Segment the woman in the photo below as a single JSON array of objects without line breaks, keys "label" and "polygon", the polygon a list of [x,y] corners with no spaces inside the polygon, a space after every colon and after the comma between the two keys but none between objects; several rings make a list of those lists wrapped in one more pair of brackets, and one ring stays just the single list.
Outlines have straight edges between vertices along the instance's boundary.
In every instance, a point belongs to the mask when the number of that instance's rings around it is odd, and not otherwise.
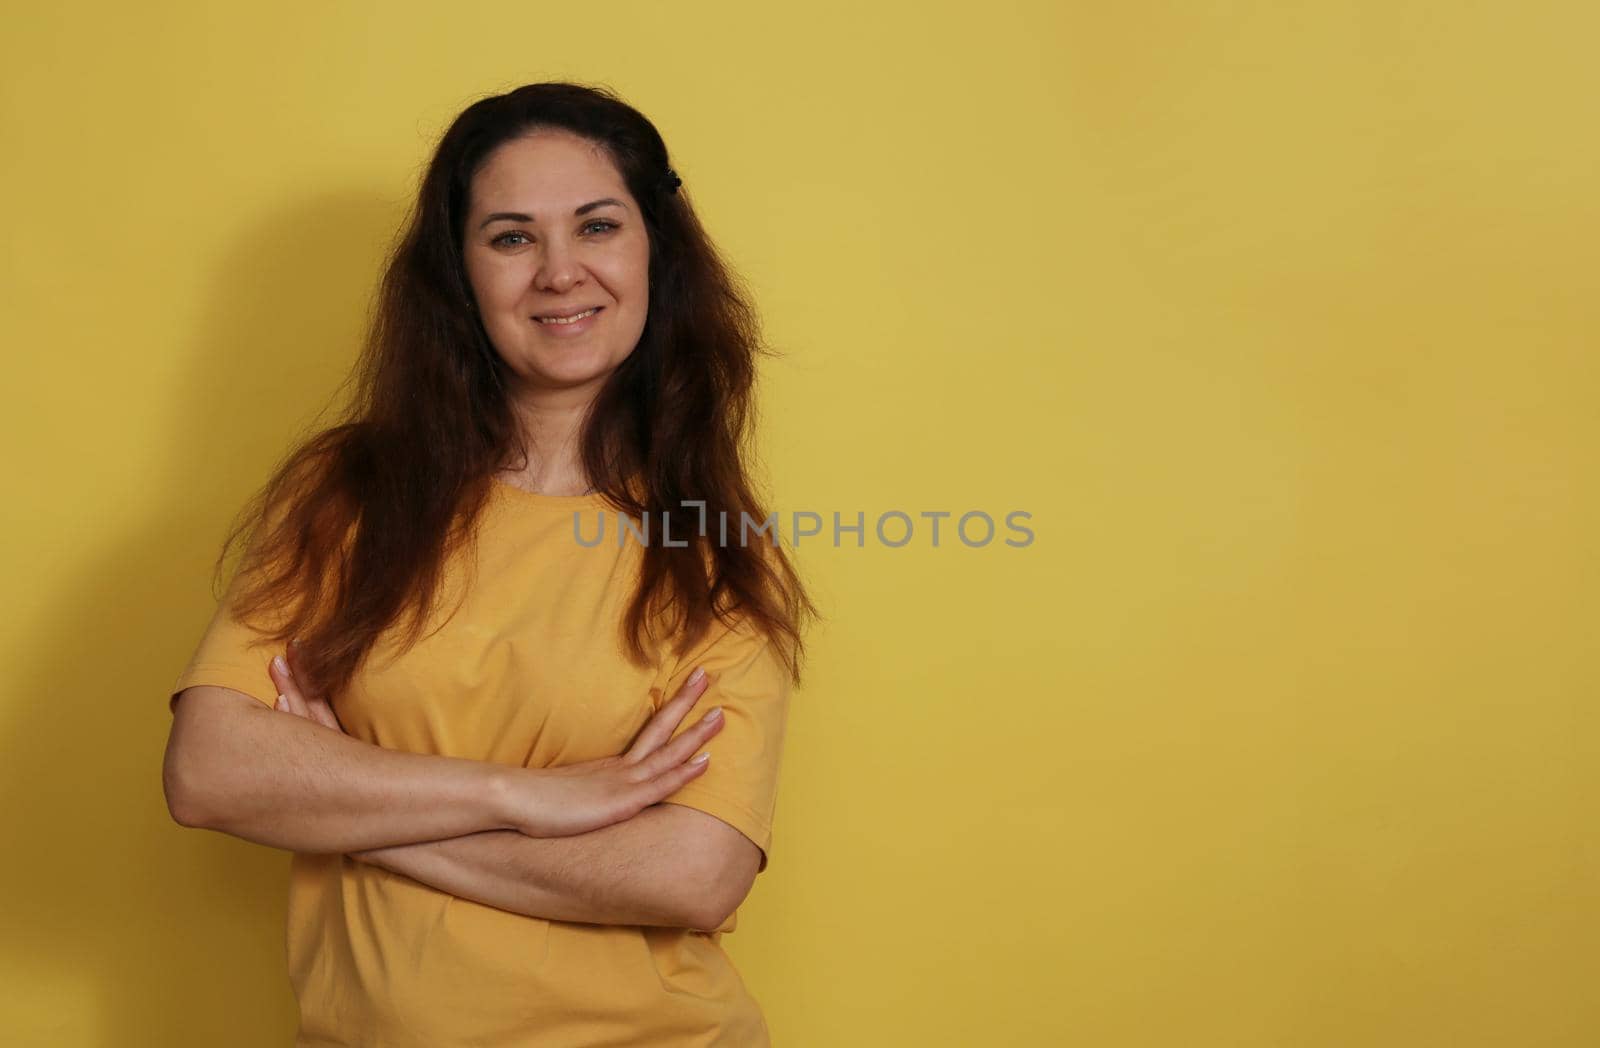
[{"label": "woman", "polygon": [[[802,623],[816,612],[781,548],[739,541],[738,521],[766,521],[743,462],[758,336],[754,315],[689,206],[656,128],[608,91],[544,82],[474,103],[442,137],[385,278],[347,420],[313,437],[286,459],[230,533],[217,568],[242,534],[246,554],[192,660],[175,683],[164,782],[175,819],[292,851],[287,953],[302,1046],[762,1045],[765,1022],[719,943],[768,854],[790,688],[800,677]],[[629,516],[627,541],[592,542],[599,509]]]}]

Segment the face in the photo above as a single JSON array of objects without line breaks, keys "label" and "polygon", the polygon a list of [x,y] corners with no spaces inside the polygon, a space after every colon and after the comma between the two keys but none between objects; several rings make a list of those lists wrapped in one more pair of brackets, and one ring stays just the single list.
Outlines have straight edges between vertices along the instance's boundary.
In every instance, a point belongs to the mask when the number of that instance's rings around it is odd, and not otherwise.
[{"label": "face", "polygon": [[[637,345],[647,318],[649,244],[643,219],[619,172],[599,145],[566,132],[543,130],[505,143],[490,154],[473,179],[464,238],[464,262],[478,311],[491,342],[515,375],[520,392],[535,396],[590,397]],[[592,310],[592,315],[564,324],[557,319]]]}]

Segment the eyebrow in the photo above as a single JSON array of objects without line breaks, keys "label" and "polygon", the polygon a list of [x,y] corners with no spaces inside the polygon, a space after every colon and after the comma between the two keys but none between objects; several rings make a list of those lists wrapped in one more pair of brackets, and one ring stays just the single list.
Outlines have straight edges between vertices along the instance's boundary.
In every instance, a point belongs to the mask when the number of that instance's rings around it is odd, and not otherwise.
[{"label": "eyebrow", "polygon": [[[526,223],[531,223],[536,220],[529,214],[517,212],[497,212],[489,214],[477,227],[481,229],[496,221],[514,221]],[[613,198],[603,198],[582,205],[574,210],[573,216],[581,216],[598,208],[609,205],[614,205],[626,209],[626,205],[620,200]]]}]

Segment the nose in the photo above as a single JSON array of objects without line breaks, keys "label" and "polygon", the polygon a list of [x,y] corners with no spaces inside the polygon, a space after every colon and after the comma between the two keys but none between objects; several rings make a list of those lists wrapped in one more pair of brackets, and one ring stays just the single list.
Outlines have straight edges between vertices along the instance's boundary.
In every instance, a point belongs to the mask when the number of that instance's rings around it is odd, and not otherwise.
[{"label": "nose", "polygon": [[534,276],[535,286],[541,290],[557,295],[564,294],[581,279],[582,273],[581,267],[571,248],[563,243],[548,241]]}]

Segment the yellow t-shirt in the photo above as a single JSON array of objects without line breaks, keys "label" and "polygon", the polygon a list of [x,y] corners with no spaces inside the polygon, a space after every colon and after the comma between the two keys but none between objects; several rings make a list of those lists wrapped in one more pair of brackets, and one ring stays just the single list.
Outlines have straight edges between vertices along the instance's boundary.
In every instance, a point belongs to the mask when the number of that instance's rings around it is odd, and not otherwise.
[{"label": "yellow t-shirt", "polygon": [[[425,634],[454,612],[444,627],[395,659],[394,626],[333,705],[349,735],[391,749],[536,768],[622,753],[658,707],[673,696],[696,664],[717,678],[676,730],[687,730],[711,705],[722,705],[726,724],[706,747],[712,755],[707,771],[666,800],[702,810],[737,828],[763,850],[761,869],[767,865],[790,688],[789,677],[766,636],[720,623],[682,660],[667,652],[651,667],[635,667],[621,652],[618,627],[636,583],[641,544],[631,532],[619,548],[616,513],[597,496],[559,497],[532,494],[499,481],[478,523],[478,563],[457,555],[446,567],[444,593]],[[618,1045],[757,1046],[770,1043],[762,1014],[719,942],[737,923],[736,912],[716,932],[551,921],[484,906],[343,855],[296,854],[291,862],[287,936],[289,976],[300,1008],[299,1048],[344,1045],[427,1048]],[[235,689],[272,706],[277,696],[265,667],[277,650],[229,615],[226,596],[172,692],[203,683]],[[600,510],[604,512],[604,541],[586,548],[573,533],[578,511],[584,540],[593,542]],[[659,541],[657,514],[649,540]]]}]

